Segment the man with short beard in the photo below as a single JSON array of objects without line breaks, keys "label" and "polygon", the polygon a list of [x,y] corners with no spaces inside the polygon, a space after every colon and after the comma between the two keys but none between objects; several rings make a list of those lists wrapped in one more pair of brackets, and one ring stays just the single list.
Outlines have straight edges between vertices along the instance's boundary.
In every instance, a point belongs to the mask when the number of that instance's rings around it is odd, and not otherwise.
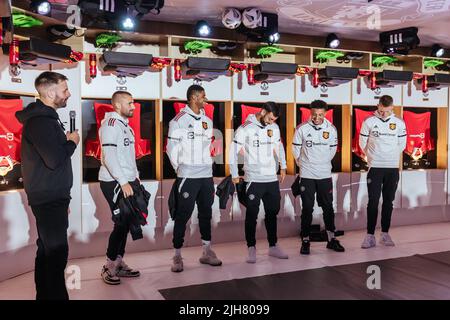
[{"label": "man with short beard", "polygon": [[[139,177],[139,173],[137,169],[135,157],[135,143],[134,134],[129,124],[129,118],[133,117],[135,108],[133,98],[131,94],[125,91],[116,91],[112,97],[112,104],[114,111],[106,113],[101,125],[99,132],[99,137],[102,149],[101,156],[101,166],[99,174],[100,187],[110,207],[112,214],[114,214],[115,205],[119,196],[128,197],[134,195],[133,186],[136,190],[140,186]],[[101,275],[104,282],[111,285],[116,285],[121,283],[120,277],[136,277],[140,276],[140,272],[129,267],[123,260],[127,238],[129,231],[129,224],[114,223],[113,230],[110,235],[106,256],[107,256],[106,263],[103,267]]]},{"label": "man with short beard", "polygon": [[[246,201],[245,235],[248,249],[247,263],[256,263],[256,240],[255,235],[258,215],[261,201],[263,202],[265,213],[265,224],[269,246],[268,255],[280,259],[287,259],[288,255],[283,251],[277,243],[277,215],[280,209],[281,196],[279,183],[283,183],[286,173],[286,162],[284,149],[281,139],[279,127],[275,122],[280,114],[278,105],[273,102],[266,102],[258,113],[247,117],[246,122],[237,129],[230,149],[229,158],[231,175],[234,183],[237,184],[241,181],[238,172],[238,154],[244,152],[244,166],[246,189]],[[280,180],[276,175],[281,163]]]},{"label": "man with short beard", "polygon": [[35,79],[35,87],[39,94],[37,101],[28,105],[25,109],[16,113],[16,117],[23,125],[21,147],[22,171],[25,191],[27,195],[29,204],[35,217],[38,234],[37,244],[38,248],[35,263],[36,300],[65,300],[69,299],[66,287],[64,273],[67,264],[68,254],[68,247],[67,234],[69,205],[71,197],[70,192],[73,181],[71,158],[80,140],[78,132],[66,132],[57,112],[58,109],[66,107],[67,100],[71,97],[67,84],[67,77],[61,74],[53,72],[44,72]]}]

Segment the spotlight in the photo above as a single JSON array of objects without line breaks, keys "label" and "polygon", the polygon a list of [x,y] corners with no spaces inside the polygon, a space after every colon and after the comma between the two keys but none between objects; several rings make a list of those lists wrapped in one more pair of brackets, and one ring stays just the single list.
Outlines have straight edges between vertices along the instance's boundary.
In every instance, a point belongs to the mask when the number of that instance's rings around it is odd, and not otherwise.
[{"label": "spotlight", "polygon": [[121,21],[121,27],[125,30],[133,30],[135,27],[135,22],[133,18],[129,16],[125,16]]},{"label": "spotlight", "polygon": [[280,39],[280,35],[277,31],[276,33],[270,35],[269,38],[269,43],[272,44],[278,42]]},{"label": "spotlight", "polygon": [[437,44],[432,45],[431,56],[437,57],[441,57],[443,56],[445,52],[444,48]]},{"label": "spotlight", "polygon": [[420,40],[417,34],[419,29],[415,27],[410,27],[406,28],[389,31],[383,32],[379,35],[380,44],[384,53],[397,54],[402,54],[404,55],[408,54],[409,50],[416,48],[420,44]]},{"label": "spotlight", "polygon": [[202,37],[206,37],[210,35],[211,31],[211,28],[208,23],[205,20],[201,20],[197,22],[195,26],[195,34]]},{"label": "spotlight", "polygon": [[51,11],[51,5],[48,1],[36,0],[32,0],[30,4],[30,10],[41,15],[49,15]]},{"label": "spotlight", "polygon": [[340,46],[340,41],[336,34],[334,33],[330,33],[327,37],[325,47],[334,49]]}]

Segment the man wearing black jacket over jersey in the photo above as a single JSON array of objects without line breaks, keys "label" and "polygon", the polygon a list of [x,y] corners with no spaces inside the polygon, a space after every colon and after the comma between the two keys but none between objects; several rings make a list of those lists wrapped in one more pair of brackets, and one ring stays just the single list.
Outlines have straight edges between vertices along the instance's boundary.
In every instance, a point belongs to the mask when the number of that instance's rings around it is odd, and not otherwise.
[{"label": "man wearing black jacket over jersey", "polygon": [[80,140],[78,132],[66,133],[57,113],[57,109],[64,108],[70,95],[65,76],[54,72],[44,72],[35,79],[35,87],[39,94],[37,101],[28,105],[25,109],[16,113],[16,117],[23,125],[21,148],[22,170],[25,190],[36,221],[38,236],[37,243],[38,249],[35,264],[36,299],[57,299],[68,300],[68,295],[65,283],[64,273],[68,256],[67,230],[68,226],[68,214],[73,177],[71,163],[71,158]]}]

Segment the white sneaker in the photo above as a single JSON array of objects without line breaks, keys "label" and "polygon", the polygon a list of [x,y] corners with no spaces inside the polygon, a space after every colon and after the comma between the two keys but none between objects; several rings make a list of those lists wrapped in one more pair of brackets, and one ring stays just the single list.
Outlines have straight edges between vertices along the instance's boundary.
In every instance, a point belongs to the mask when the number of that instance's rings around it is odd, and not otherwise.
[{"label": "white sneaker", "polygon": [[386,246],[395,246],[395,244],[392,240],[389,234],[387,233],[382,232],[381,234],[380,243]]},{"label": "white sneaker", "polygon": [[248,256],[246,260],[247,263],[256,263],[256,250],[255,246],[250,246],[252,247],[248,247]]},{"label": "white sneaker", "polygon": [[362,243],[361,248],[366,249],[377,246],[376,245],[376,240],[375,236],[371,234],[367,234],[365,237],[363,242]]},{"label": "white sneaker", "polygon": [[277,245],[274,246],[270,247],[269,246],[269,250],[268,255],[274,257],[281,259],[288,259],[288,255]]}]

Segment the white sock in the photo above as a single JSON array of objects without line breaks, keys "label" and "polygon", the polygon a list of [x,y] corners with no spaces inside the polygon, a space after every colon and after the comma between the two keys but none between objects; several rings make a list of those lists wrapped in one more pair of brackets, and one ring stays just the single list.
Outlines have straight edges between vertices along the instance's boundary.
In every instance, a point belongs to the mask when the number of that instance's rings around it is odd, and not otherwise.
[{"label": "white sock", "polygon": [[177,256],[181,256],[181,248],[177,248],[179,249],[175,249],[175,255]]},{"label": "white sock", "polygon": [[330,240],[336,237],[335,236],[334,232],[330,231],[327,230],[326,233],[327,233],[328,241],[332,241]]},{"label": "white sock", "polygon": [[108,258],[107,257],[106,266],[107,268],[111,270],[115,269],[116,267],[116,260],[112,260]]},{"label": "white sock", "polygon": [[211,245],[211,241],[202,240],[202,246],[204,251],[209,250]]},{"label": "white sock", "polygon": [[303,236],[302,241],[310,241],[309,236],[305,237],[304,238]]}]

